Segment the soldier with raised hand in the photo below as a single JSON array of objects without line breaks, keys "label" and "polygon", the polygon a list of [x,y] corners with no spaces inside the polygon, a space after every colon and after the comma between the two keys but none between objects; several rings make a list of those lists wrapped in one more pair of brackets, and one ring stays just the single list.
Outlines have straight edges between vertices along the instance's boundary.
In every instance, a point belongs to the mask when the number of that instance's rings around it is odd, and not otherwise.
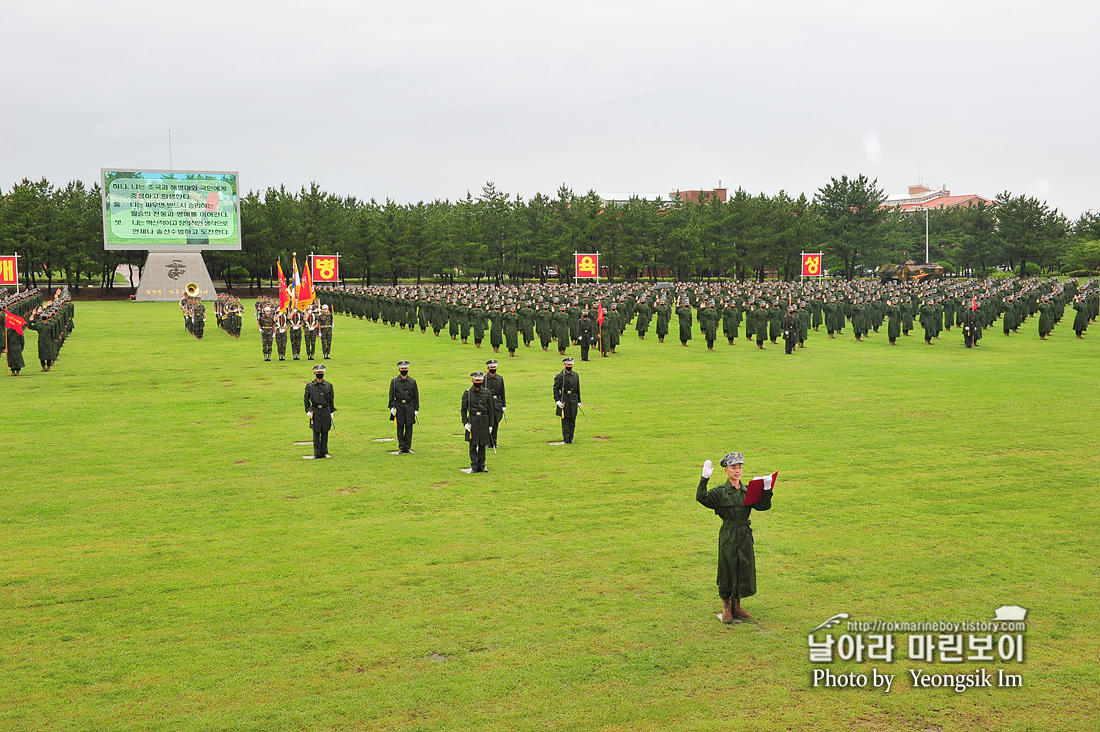
[{"label": "soldier with raised hand", "polygon": [[561,417],[563,441],[567,444],[572,444],[579,405],[581,400],[580,395],[579,376],[573,371],[574,357],[567,357],[563,359],[563,370],[554,377],[553,393],[557,408],[556,414]]},{"label": "soldier with raised hand", "polygon": [[485,463],[487,446],[495,446],[494,425],[497,418],[493,392],[483,385],[485,374],[479,371],[471,372],[471,387],[464,392],[461,401],[461,416],[469,447],[470,467],[471,473],[488,472]]},{"label": "soldier with raised hand", "polygon": [[419,393],[416,381],[408,375],[410,363],[406,360],[402,360],[397,363],[399,374],[391,382],[389,393],[389,407],[392,421],[396,423],[399,454],[412,454],[411,448],[413,428],[419,411]]},{"label": "soldier with raised hand", "polygon": [[324,380],[326,369],[325,364],[318,364],[313,367],[315,380],[306,384],[304,398],[305,410],[310,419],[310,423],[313,434],[314,454],[314,459],[323,459],[331,456],[327,452],[328,434],[332,427],[332,415],[336,410],[334,403],[334,389],[332,384]]},{"label": "soldier with raised hand", "polygon": [[727,482],[708,491],[707,485],[713,470],[711,460],[705,460],[695,499],[704,506],[713,510],[723,521],[719,536],[717,584],[724,611],[718,617],[723,623],[732,623],[736,619],[748,619],[753,617],[741,607],[740,599],[756,594],[756,572],[753,537],[749,517],[752,510],[765,511],[771,509],[772,495],[770,483],[766,483],[757,503],[745,506],[747,492],[741,481],[744,458],[741,452],[730,452],[721,459],[720,464],[727,476]]},{"label": "soldier with raised hand", "polygon": [[713,345],[716,339],[719,317],[713,301],[701,301],[698,316],[701,331],[707,343],[708,351],[714,351]]}]

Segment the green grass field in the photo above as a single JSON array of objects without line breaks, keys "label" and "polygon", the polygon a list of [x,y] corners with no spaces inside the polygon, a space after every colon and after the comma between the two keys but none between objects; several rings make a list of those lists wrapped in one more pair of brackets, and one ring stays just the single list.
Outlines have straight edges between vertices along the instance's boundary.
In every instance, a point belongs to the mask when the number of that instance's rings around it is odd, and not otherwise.
[{"label": "green grass field", "polygon": [[[560,359],[535,347],[501,359],[510,405],[498,455],[488,454],[488,475],[470,475],[458,411],[461,392],[492,350],[338,316],[329,373],[339,408],[328,461],[303,461],[310,435],[301,402],[310,362],[263,363],[254,326],[236,341],[210,321],[202,342],[185,333],[175,304],[77,303],[75,330],[51,374],[39,373],[31,333],[23,376],[1,378],[5,478],[0,498],[0,730],[1094,730],[1100,715],[1097,605],[1100,325],[1076,341],[1066,320],[1042,343],[1031,320],[1009,339],[993,328],[973,351],[955,329],[927,348],[919,335],[890,348],[884,332],[863,343],[812,333],[807,348],[788,358],[777,345],[760,352],[742,338],[735,346],[637,340],[629,328],[617,355],[577,364],[587,414],[571,447],[546,444],[561,437],[550,390]],[[857,621],[985,621],[1001,604],[1028,607],[1025,662],[926,664],[907,659],[904,633],[894,662],[834,662],[834,672],[894,673],[893,690],[813,688],[807,633],[835,612]],[[759,594],[743,602],[753,621],[723,627],[714,581],[719,519],[693,500],[701,464],[732,450],[745,452],[747,476],[780,470],[773,511],[754,516]],[[397,359],[409,358],[423,397],[413,455],[393,456],[386,392]],[[908,670],[970,674],[979,668],[1022,675],[1024,688],[913,689]]]}]

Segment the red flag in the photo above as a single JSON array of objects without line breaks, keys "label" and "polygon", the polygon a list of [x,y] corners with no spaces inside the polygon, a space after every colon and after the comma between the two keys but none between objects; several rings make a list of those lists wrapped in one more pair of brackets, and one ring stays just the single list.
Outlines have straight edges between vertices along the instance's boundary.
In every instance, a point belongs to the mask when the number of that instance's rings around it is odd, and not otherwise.
[{"label": "red flag", "polygon": [[285,311],[289,305],[290,299],[286,281],[281,266],[281,260],[277,264],[278,277],[280,290],[279,299],[280,311]]},{"label": "red flag", "polygon": [[597,321],[601,328],[604,321],[604,314],[605,312],[602,306],[602,300],[598,304],[598,312]]},{"label": "red flag", "polygon": [[18,334],[23,335],[23,326],[25,325],[26,321],[22,318],[9,311],[5,310],[5,327],[16,331]]},{"label": "red flag", "polygon": [[977,310],[978,306],[978,305],[976,301],[976,296],[972,296],[972,302],[971,309],[973,310]]},{"label": "red flag", "polygon": [[755,477],[750,481],[746,487],[746,496],[744,502],[744,506],[749,506],[759,502],[764,488],[771,490],[777,480],[778,470],[769,476]]}]

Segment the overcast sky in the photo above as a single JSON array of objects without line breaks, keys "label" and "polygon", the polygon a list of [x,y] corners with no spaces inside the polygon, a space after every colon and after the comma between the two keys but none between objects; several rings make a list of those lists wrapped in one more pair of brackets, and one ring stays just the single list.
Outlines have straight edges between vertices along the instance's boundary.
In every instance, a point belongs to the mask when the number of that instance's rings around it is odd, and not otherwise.
[{"label": "overcast sky", "polygon": [[1004,190],[1037,196],[1073,218],[1100,205],[1100,4],[1095,1],[798,1],[691,3],[633,1],[480,2],[438,1],[339,2],[224,0],[117,2],[0,0],[0,189],[24,179],[96,181],[101,167],[238,170],[245,190],[284,185],[295,190],[312,181],[337,194],[409,202],[476,195],[487,180],[508,193],[552,195],[560,185],[613,197],[722,185],[747,191],[812,195],[833,176],[866,174],[892,195],[919,181],[992,198]]}]

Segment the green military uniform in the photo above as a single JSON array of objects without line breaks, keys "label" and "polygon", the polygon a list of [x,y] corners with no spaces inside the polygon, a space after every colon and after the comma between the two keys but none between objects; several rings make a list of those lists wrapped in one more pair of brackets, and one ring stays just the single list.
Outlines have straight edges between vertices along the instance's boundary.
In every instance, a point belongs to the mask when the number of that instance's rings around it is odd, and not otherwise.
[{"label": "green military uniform", "polygon": [[749,597],[757,593],[757,584],[753,537],[749,517],[752,510],[763,511],[771,509],[772,491],[763,491],[759,502],[748,507],[744,506],[746,491],[742,482],[735,489],[728,480],[721,485],[708,491],[708,478],[701,478],[698,485],[696,500],[701,504],[713,510],[723,521],[719,536],[717,583],[720,597],[724,599]]}]

